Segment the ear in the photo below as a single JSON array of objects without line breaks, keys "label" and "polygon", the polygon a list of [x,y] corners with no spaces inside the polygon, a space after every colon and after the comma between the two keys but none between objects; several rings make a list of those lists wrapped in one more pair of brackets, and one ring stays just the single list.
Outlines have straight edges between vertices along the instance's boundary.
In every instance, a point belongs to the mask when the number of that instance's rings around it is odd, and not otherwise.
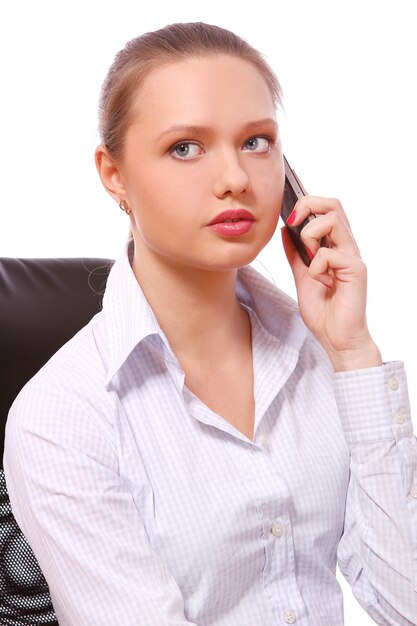
[{"label": "ear", "polygon": [[122,179],[120,170],[103,143],[96,148],[95,155],[95,163],[102,183],[108,193],[118,202],[126,197],[126,191]]}]

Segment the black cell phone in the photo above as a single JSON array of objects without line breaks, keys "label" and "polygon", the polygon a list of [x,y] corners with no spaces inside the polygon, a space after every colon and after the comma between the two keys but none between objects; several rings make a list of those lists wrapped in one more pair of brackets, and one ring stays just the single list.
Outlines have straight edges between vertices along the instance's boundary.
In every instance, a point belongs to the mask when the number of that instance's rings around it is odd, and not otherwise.
[{"label": "black cell phone", "polygon": [[299,225],[294,227],[285,224],[294,207],[298,199],[306,195],[306,194],[300,182],[284,156],[285,176],[285,183],[283,199],[281,211],[281,217],[284,222],[293,241],[305,265],[310,266],[311,260],[304,244],[300,236],[301,231],[307,223],[316,217],[313,213]]}]

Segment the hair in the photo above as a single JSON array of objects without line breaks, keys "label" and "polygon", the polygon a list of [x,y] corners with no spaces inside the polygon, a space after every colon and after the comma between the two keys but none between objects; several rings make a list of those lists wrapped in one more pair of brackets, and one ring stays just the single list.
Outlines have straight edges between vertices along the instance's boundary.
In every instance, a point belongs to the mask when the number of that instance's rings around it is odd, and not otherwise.
[{"label": "hair", "polygon": [[282,107],[282,93],[279,81],[261,53],[248,44],[245,40],[226,29],[200,22],[172,24],[158,30],[146,33],[129,41],[122,50],[117,53],[102,86],[99,102],[99,131],[102,142],[115,160],[122,160],[125,135],[131,121],[134,100],[147,76],[162,65],[195,57],[205,57],[213,55],[225,54],[248,61],[258,69],[265,80],[270,91],[275,107]]}]

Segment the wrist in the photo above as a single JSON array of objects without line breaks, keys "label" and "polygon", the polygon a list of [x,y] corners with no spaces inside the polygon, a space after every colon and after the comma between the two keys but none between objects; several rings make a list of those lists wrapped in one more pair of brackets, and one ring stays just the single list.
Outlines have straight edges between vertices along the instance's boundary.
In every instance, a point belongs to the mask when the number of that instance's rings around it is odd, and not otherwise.
[{"label": "wrist", "polygon": [[354,350],[345,350],[336,352],[332,352],[329,356],[335,372],[376,367],[383,365],[383,362],[381,354],[376,344],[371,340],[367,345]]}]

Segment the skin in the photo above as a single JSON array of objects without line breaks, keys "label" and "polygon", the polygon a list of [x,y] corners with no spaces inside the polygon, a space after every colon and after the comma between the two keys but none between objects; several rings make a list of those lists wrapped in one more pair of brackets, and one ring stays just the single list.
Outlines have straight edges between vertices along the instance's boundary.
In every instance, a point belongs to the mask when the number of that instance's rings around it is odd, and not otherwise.
[{"label": "skin", "polygon": [[[118,203],[121,199],[131,210],[130,219],[135,245],[133,271],[174,351],[187,368],[198,367],[204,359],[206,371],[218,371],[220,353],[223,367],[236,376],[238,362],[250,358],[250,324],[247,314],[236,299],[235,288],[237,269],[251,262],[272,237],[277,225],[284,187],[284,167],[274,104],[265,80],[255,67],[239,58],[219,55],[205,58],[194,58],[165,65],[150,73],[135,103],[133,121],[126,134],[123,160],[117,164],[102,144],[96,151],[96,164],[103,185]],[[284,247],[295,278],[302,318],[327,352],[336,371],[381,365],[381,356],[369,333],[366,322],[366,272],[343,209],[337,200],[307,196],[296,203],[294,225],[301,223],[311,211],[319,217],[304,228],[302,237],[315,256],[309,269],[303,264],[289,238],[283,233]],[[219,213],[230,208],[245,208],[253,213],[256,221],[250,232],[240,237],[225,238],[205,226]],[[197,125],[207,127],[204,131],[166,131],[175,125]],[[332,248],[319,248],[319,239],[328,236]],[[191,142],[173,151],[173,144]],[[260,122],[248,131],[246,123]]]}]

